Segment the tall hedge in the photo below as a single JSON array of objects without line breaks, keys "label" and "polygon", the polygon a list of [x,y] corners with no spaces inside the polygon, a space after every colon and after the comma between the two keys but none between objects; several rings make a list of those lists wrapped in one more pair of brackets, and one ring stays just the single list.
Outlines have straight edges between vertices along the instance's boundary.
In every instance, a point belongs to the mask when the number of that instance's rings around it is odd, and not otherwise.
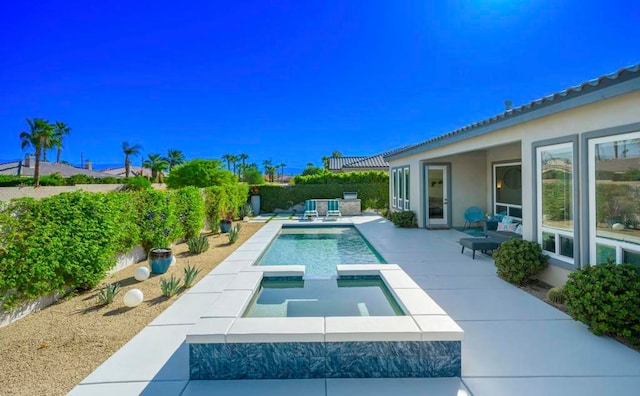
[{"label": "tall hedge", "polygon": [[288,186],[268,185],[260,186],[261,206],[261,210],[267,212],[275,210],[276,208],[285,209],[293,205],[302,203],[308,199],[323,199],[342,198],[343,192],[358,192],[358,197],[363,202],[370,200],[378,200],[380,207],[388,207],[389,203],[389,186],[387,177],[387,182],[382,182],[362,184],[307,184]]},{"label": "tall hedge", "polygon": [[176,208],[178,219],[181,229],[181,234],[184,239],[200,235],[201,230],[204,226],[205,212],[204,199],[202,194],[198,188],[194,187],[187,187],[177,190],[174,196],[176,200]]},{"label": "tall hedge", "polygon": [[217,230],[218,225],[223,216],[229,215],[233,218],[237,218],[240,209],[247,201],[249,190],[249,186],[245,184],[225,184],[227,185],[209,187],[204,190],[205,196],[205,211],[207,220],[212,230]]},{"label": "tall hedge", "polygon": [[32,199],[20,199],[4,205],[0,213],[0,295],[2,299],[0,307],[10,309],[20,302],[37,298],[55,291],[61,291],[66,287],[86,289],[96,286],[115,264],[117,253],[129,251],[138,241],[139,233],[136,223],[137,211],[134,202],[122,193],[98,193],[74,192],[61,194],[36,201]]},{"label": "tall hedge", "polygon": [[366,184],[389,183],[389,175],[385,172],[378,171],[356,172],[335,173],[325,170],[320,173],[311,175],[301,175],[294,177],[294,184],[297,185],[336,184]]},{"label": "tall hedge", "polygon": [[[23,302],[69,288],[82,290],[96,286],[116,263],[118,253],[124,253],[140,243],[145,248],[168,246],[180,238],[199,233],[202,227],[205,208],[200,190],[194,187],[173,191],[161,191],[153,190],[132,192],[89,193],[81,191],[61,194],[37,200],[26,198],[0,204],[0,308],[11,309]],[[211,189],[207,195],[208,213],[213,209],[235,210],[247,201],[248,186],[243,184],[231,184]]]}]

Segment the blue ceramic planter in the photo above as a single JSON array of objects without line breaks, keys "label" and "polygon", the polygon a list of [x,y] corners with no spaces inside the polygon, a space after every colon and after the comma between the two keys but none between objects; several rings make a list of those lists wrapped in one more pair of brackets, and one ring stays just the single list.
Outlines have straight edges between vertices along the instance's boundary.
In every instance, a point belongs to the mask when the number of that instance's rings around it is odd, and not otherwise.
[{"label": "blue ceramic planter", "polygon": [[222,233],[228,233],[231,227],[232,223],[230,222],[221,221],[220,224],[220,229]]},{"label": "blue ceramic planter", "polygon": [[166,273],[173,260],[172,249],[154,248],[149,251],[149,260],[151,268],[151,272],[155,274],[161,274]]}]

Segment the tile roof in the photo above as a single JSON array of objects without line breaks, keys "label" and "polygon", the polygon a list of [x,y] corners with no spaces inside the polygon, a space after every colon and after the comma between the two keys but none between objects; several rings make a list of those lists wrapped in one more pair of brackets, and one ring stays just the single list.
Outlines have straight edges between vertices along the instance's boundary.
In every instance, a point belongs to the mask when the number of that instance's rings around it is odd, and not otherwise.
[{"label": "tile roof", "polygon": [[[40,161],[40,176],[46,176],[55,173],[60,173],[62,176],[67,177],[77,174],[83,174],[92,177],[101,178],[110,176],[113,177],[114,175],[82,168],[75,167],[70,165],[48,162]],[[30,177],[34,175],[35,168],[26,167],[22,161],[15,161],[11,162],[0,164],[0,175],[8,175]]]},{"label": "tile roof", "polygon": [[446,140],[453,137],[479,128],[485,126],[498,123],[506,119],[510,119],[546,107],[617,84],[640,77],[640,63],[620,69],[615,72],[603,75],[599,77],[532,101],[526,104],[507,110],[502,113],[489,118],[424,141],[417,144],[406,146],[398,149],[392,150],[384,155],[385,159],[395,155],[440,141]]},{"label": "tile roof", "polygon": [[371,156],[362,156],[340,157],[329,157],[329,170],[340,170],[345,168],[354,169],[368,169],[372,168],[387,169],[390,165],[384,159],[382,154]]}]

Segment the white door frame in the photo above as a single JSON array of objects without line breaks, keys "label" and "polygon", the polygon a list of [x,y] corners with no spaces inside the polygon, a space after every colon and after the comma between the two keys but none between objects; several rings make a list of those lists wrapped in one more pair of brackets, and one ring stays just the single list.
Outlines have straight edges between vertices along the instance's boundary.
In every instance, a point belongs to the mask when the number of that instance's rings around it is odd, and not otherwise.
[{"label": "white door frame", "polygon": [[[449,197],[450,191],[450,165],[441,163],[435,164],[427,164],[424,165],[424,186],[423,190],[424,198],[424,203],[425,223],[426,227],[450,227],[450,201]],[[433,219],[430,214],[430,204],[429,189],[435,187],[440,191],[439,187],[441,187],[442,201],[438,203],[442,209],[442,213],[436,215]],[[429,180],[429,170],[438,170],[442,171],[442,180]],[[435,181],[435,185],[431,186]]]}]

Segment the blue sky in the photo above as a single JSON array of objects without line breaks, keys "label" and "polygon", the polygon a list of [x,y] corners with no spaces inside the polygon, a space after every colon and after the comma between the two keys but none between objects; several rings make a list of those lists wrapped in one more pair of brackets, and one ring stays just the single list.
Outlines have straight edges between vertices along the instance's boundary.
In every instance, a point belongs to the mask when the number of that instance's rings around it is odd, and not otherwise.
[{"label": "blue sky", "polygon": [[18,134],[27,128],[26,118],[40,117],[67,123],[73,130],[66,140],[62,158],[78,165],[81,156],[98,164],[122,164],[121,142],[143,145],[145,155],[180,148],[188,158],[219,158],[224,154],[249,154],[249,162],[261,163],[266,159],[287,164],[286,173],[298,172],[309,162],[321,165],[320,158],[336,150],[346,155],[371,155],[426,139],[500,113],[507,98],[518,105],[640,61],[640,47],[635,40],[640,22],[640,6],[634,1],[546,0],[388,1],[219,1],[197,2],[156,1],[60,2],[27,0],[2,3],[3,27],[0,39],[0,161],[22,158]]}]

